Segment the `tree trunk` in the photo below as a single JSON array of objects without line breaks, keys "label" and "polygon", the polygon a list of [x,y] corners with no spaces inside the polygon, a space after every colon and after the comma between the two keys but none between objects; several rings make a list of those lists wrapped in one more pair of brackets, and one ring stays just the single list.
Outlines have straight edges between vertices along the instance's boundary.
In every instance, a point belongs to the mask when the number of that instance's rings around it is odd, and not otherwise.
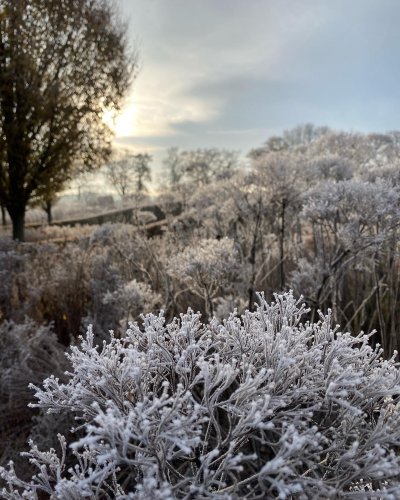
[{"label": "tree trunk", "polygon": [[47,201],[46,200],[44,209],[47,215],[47,220],[48,224],[51,224],[53,220],[52,215],[52,203],[51,201]]},{"label": "tree trunk", "polygon": [[7,222],[6,217],[6,209],[4,205],[1,205],[1,209],[2,225],[5,226],[6,226]]},{"label": "tree trunk", "polygon": [[8,210],[12,223],[13,235],[13,239],[22,242],[24,241],[25,216],[25,207],[17,207],[19,208],[10,209]]}]

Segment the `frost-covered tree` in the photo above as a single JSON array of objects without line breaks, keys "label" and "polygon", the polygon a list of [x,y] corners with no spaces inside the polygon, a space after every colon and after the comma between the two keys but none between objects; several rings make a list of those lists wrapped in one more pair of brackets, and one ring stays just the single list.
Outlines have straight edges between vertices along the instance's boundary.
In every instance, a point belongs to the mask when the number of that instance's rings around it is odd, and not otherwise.
[{"label": "frost-covered tree", "polygon": [[263,145],[252,152],[254,157],[266,155],[266,153],[277,152],[288,152],[289,150],[304,149],[321,137],[330,132],[329,127],[316,127],[310,123],[306,123],[284,131],[282,136],[271,136]]},{"label": "frost-covered tree", "polygon": [[191,310],[167,325],[162,315],[146,317],[142,326],[132,325],[124,337],[96,347],[91,329],[79,346],[72,347],[68,356],[71,366],[66,383],[52,377],[45,380],[43,387],[35,386],[37,402],[32,405],[48,412],[74,415],[81,434],[68,442],[60,435],[60,450],[41,451],[32,441],[30,451],[24,455],[37,470],[30,480],[21,480],[11,464],[0,472],[6,485],[2,492],[4,499],[40,498],[45,495],[55,498],[179,499],[306,498],[382,498],[394,500],[400,496],[400,428],[400,369],[393,359],[383,361],[381,350],[370,348],[368,335],[353,336],[332,327],[329,313],[316,323],[302,322],[307,309],[289,294],[276,296],[274,303],[268,304],[261,295],[255,313],[247,312],[240,318],[233,314],[222,323],[214,320],[204,325]]},{"label": "frost-covered tree", "polygon": [[352,178],[354,169],[354,165],[349,160],[342,158],[338,154],[334,155],[327,155],[325,154],[312,159],[309,168],[309,179],[315,183],[320,183],[329,180],[340,181]]}]

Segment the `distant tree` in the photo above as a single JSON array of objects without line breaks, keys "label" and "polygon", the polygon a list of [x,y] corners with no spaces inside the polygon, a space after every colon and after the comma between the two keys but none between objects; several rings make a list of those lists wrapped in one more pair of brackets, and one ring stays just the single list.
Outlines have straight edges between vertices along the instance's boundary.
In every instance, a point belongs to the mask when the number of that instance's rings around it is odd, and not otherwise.
[{"label": "distant tree", "polygon": [[119,21],[111,0],[0,0],[0,152],[0,201],[6,206],[12,221],[14,239],[23,240],[25,212],[28,202],[37,196],[43,186],[53,187],[52,180],[55,175],[67,182],[79,170],[94,169],[110,155],[111,131],[102,118],[105,110],[117,111],[129,83],[137,61],[135,55],[128,50],[125,34],[127,28]]},{"label": "distant tree", "polygon": [[193,183],[197,186],[208,185],[212,180],[230,177],[237,169],[239,161],[239,153],[235,151],[212,148],[208,148],[192,150],[185,150],[181,151],[175,147],[168,150],[167,156],[164,160],[164,166],[167,171],[168,184],[172,187],[176,187],[183,181]]},{"label": "distant tree", "polygon": [[327,127],[317,127],[310,123],[299,125],[292,129],[284,131],[283,136],[284,140],[288,146],[293,147],[302,145],[306,145],[310,143],[314,140],[328,133],[331,130]]},{"label": "distant tree", "polygon": [[137,194],[143,193],[146,189],[145,183],[151,180],[151,175],[150,164],[152,157],[148,153],[132,154],[126,152],[122,152],[112,161],[107,165],[106,176],[109,181],[122,199],[125,200],[133,191]]},{"label": "distant tree", "polygon": [[113,160],[107,164],[106,171],[106,176],[109,181],[122,199],[123,200],[127,197],[131,184],[132,180],[131,176],[130,167],[127,156],[126,156]]},{"label": "distant tree", "polygon": [[30,202],[30,205],[40,207],[46,214],[48,224],[51,224],[53,221],[52,209],[54,205],[58,198],[58,194],[65,188],[64,174],[61,170],[61,172],[55,172],[55,175],[49,179],[47,183],[41,185],[37,190],[34,197],[33,196]]},{"label": "distant tree", "polygon": [[317,157],[310,163],[310,173],[314,178],[314,182],[324,182],[330,180],[338,182],[352,178],[353,174],[353,166],[351,162],[342,158],[338,155],[322,155],[321,157]]},{"label": "distant tree", "polygon": [[389,136],[373,134],[367,135],[358,133],[336,132],[331,131],[317,138],[307,146],[309,158],[314,158],[321,155],[328,156],[338,156],[343,160],[350,162],[353,166],[354,173],[359,172],[365,173],[368,169],[372,168],[385,166],[395,158],[399,158],[399,148],[394,141]]},{"label": "distant tree", "polygon": [[42,202],[41,207],[45,212],[47,217],[47,221],[50,225],[53,221],[53,217],[52,210],[53,206],[57,199],[57,193],[55,193],[51,191],[45,193],[42,199]]},{"label": "distant tree", "polygon": [[163,165],[166,172],[167,179],[166,179],[168,186],[173,189],[177,187],[183,176],[184,172],[183,170],[182,159],[180,152],[178,148],[174,147],[167,150],[167,154],[163,161]]},{"label": "distant tree", "polygon": [[238,166],[238,154],[236,151],[213,149],[200,149],[189,151],[185,151],[182,153],[183,157],[183,167],[186,178],[198,185],[204,185],[210,183],[212,179],[229,175]]},{"label": "distant tree", "polygon": [[151,181],[151,175],[150,164],[153,158],[147,153],[143,154],[137,154],[132,156],[131,159],[133,171],[135,187],[136,194],[140,194],[147,190],[146,183]]},{"label": "distant tree", "polygon": [[307,124],[299,125],[289,130],[285,130],[282,136],[272,136],[265,142],[263,146],[255,149],[250,152],[253,159],[257,158],[271,152],[280,152],[306,147],[315,140],[329,133],[330,129],[327,127],[316,127],[309,123]]}]

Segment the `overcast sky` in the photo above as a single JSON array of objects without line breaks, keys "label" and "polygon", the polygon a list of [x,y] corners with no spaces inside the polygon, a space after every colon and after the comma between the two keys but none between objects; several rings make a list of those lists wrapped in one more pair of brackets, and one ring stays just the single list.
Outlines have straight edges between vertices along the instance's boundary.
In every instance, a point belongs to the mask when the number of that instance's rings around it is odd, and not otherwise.
[{"label": "overcast sky", "polygon": [[177,146],[182,148],[215,147],[248,150],[261,144],[270,136],[306,122],[352,131],[386,131],[400,128],[400,0],[117,0],[124,15],[129,18],[130,40],[139,47],[141,69],[116,125],[117,143],[153,152],[157,158],[166,147]]}]

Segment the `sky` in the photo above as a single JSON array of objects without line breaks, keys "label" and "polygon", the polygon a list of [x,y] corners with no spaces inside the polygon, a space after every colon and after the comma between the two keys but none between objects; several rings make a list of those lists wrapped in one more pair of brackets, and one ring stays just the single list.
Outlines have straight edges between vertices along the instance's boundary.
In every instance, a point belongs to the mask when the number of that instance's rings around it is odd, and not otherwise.
[{"label": "sky", "polygon": [[175,146],[185,149],[213,147],[240,150],[244,153],[262,144],[267,138],[303,123],[311,123],[348,131],[381,132],[400,129],[400,0],[116,0],[122,13],[129,23],[128,34],[130,42],[139,51],[140,69],[115,125],[116,145],[149,152],[159,159],[167,148]]}]

